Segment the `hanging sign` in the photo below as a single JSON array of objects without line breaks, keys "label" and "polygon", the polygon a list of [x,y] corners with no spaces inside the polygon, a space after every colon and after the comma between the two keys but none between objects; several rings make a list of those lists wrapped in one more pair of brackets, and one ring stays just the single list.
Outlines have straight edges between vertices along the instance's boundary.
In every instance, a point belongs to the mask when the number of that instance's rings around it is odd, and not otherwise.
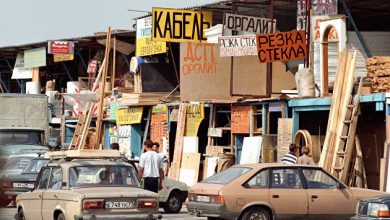
[{"label": "hanging sign", "polygon": [[220,57],[231,56],[240,56],[257,55],[256,36],[227,36],[223,37],[218,38]]},{"label": "hanging sign", "polygon": [[[313,15],[316,16],[321,15],[334,15],[338,14],[338,0],[311,0],[310,6],[313,11]],[[310,2],[308,0],[298,0],[297,3],[297,30],[302,30],[306,29],[306,19],[307,15],[306,4]]]},{"label": "hanging sign", "polygon": [[186,121],[185,136],[197,136],[198,131],[200,124],[204,118],[204,104],[191,104],[187,106],[186,117]]},{"label": "hanging sign", "polygon": [[87,72],[89,74],[96,74],[97,72],[98,64],[97,60],[90,60],[88,65]]},{"label": "hanging sign", "polygon": [[56,62],[69,61],[74,60],[74,54],[53,54],[54,62]]},{"label": "hanging sign", "polygon": [[[271,19],[267,18],[263,18],[247,16],[234,14],[225,13],[225,28],[226,28],[237,31],[245,32],[260,33],[264,34],[269,33],[271,33],[271,26],[272,24]],[[273,29],[275,32],[276,28],[276,21],[274,18],[273,23]]]},{"label": "hanging sign", "polygon": [[74,54],[74,42],[70,41],[48,41],[48,53],[51,54]]},{"label": "hanging sign", "polygon": [[207,38],[204,36],[203,31],[210,28],[212,25],[212,13],[207,11],[201,11],[183,10],[160,8],[153,8],[152,15],[152,39],[158,41],[183,42],[196,42],[207,41]]},{"label": "hanging sign", "polygon": [[26,68],[31,68],[43,66],[46,66],[46,48],[44,47],[40,47],[42,48],[38,48],[27,50],[24,51],[24,64]]},{"label": "hanging sign", "polygon": [[136,24],[136,56],[138,57],[151,55],[155,54],[164,53],[167,51],[166,48],[166,44],[165,42],[153,41],[152,38],[152,16],[150,16],[145,18],[137,19]]},{"label": "hanging sign", "polygon": [[250,123],[250,106],[232,106],[231,113],[231,133],[249,133]]},{"label": "hanging sign", "polygon": [[152,114],[151,121],[157,122],[158,121],[167,121],[167,106],[165,105],[156,105],[158,106],[153,106],[152,110]]},{"label": "hanging sign", "polygon": [[143,111],[143,107],[129,107],[131,108],[122,109],[118,109],[117,112],[116,118],[116,122],[118,125],[129,124],[137,124],[141,123],[142,115]]},{"label": "hanging sign", "polygon": [[259,63],[265,63],[278,61],[282,61],[305,58],[307,54],[306,47],[306,36],[305,31],[291,31],[289,32],[283,32],[268,34],[262,34],[256,35],[256,40],[258,51]]},{"label": "hanging sign", "polygon": [[11,79],[28,79],[32,78],[32,72],[33,72],[32,68],[25,68],[24,61],[24,53],[20,52],[17,55],[14,68],[13,70]]}]

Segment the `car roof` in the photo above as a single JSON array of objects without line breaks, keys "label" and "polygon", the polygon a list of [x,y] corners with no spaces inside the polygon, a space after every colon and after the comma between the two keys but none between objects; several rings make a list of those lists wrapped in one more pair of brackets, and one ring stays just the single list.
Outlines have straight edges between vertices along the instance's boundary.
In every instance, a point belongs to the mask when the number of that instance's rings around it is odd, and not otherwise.
[{"label": "car roof", "polygon": [[130,164],[120,161],[116,161],[104,159],[74,159],[70,161],[59,160],[57,163],[49,163],[48,166],[58,166],[67,167],[86,166],[100,166],[104,165],[107,166],[114,165],[127,166],[131,166]]},{"label": "car roof", "polygon": [[320,169],[320,167],[316,166],[307,165],[297,164],[292,164],[274,163],[257,163],[255,164],[243,164],[233,166],[235,167],[239,167],[256,168],[266,168],[283,167],[298,167],[315,168]]}]

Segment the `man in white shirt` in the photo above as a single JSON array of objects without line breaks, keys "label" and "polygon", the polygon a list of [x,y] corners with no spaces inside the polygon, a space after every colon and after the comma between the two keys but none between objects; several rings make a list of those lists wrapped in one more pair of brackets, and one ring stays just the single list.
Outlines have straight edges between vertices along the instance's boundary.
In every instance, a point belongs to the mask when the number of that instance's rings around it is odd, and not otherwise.
[{"label": "man in white shirt", "polygon": [[160,155],[162,159],[164,164],[164,168],[163,170],[166,177],[168,176],[169,168],[169,159],[165,153],[164,152],[160,152],[159,148],[160,146],[161,145],[157,142],[154,142],[153,149],[152,147],[153,151],[154,151]]},{"label": "man in white shirt", "polygon": [[162,182],[164,177],[163,170],[164,164],[162,159],[159,154],[152,150],[153,146],[153,142],[150,140],[146,140],[144,143],[144,147],[147,151],[141,155],[139,163],[138,175],[140,179],[143,178],[144,180],[144,189],[158,193],[158,191],[162,189]]}]

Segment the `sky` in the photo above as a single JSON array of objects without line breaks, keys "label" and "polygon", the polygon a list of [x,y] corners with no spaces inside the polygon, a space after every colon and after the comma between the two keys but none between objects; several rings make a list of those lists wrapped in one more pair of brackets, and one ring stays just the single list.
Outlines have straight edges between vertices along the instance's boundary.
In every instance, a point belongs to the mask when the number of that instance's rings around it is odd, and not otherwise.
[{"label": "sky", "polygon": [[134,18],[147,14],[128,11],[129,9],[133,10],[150,11],[154,7],[180,8],[200,5],[206,3],[216,2],[216,0],[1,0],[0,15],[0,47],[10,46],[64,38],[80,37],[90,35],[96,32],[106,31],[109,25],[114,29],[120,29],[131,30],[134,23]]}]

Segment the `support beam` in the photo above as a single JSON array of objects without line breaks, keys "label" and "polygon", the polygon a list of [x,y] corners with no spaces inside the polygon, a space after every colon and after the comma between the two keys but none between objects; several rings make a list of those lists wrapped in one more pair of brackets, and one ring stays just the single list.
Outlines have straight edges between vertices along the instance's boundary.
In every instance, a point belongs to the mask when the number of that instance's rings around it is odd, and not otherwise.
[{"label": "support beam", "polygon": [[70,80],[70,81],[74,81],[73,78],[70,73],[65,63],[63,62],[61,62],[61,64],[65,70]]},{"label": "support beam", "polygon": [[83,66],[85,70],[86,72],[88,67],[82,56],[80,52],[82,50],[77,50],[76,53],[80,59]]},{"label": "support beam", "polygon": [[2,78],[2,74],[0,71],[0,84],[1,84],[3,89],[4,89],[6,93],[9,93],[9,90],[7,86],[3,80]]}]

